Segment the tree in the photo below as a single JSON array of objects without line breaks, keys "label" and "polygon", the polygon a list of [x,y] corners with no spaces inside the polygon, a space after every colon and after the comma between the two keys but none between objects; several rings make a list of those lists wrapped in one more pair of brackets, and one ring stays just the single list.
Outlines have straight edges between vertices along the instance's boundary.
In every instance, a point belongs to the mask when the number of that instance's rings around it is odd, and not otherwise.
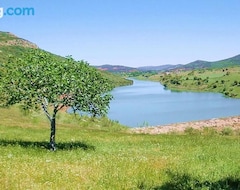
[{"label": "tree", "polygon": [[50,122],[50,149],[54,151],[56,148],[55,144],[56,122],[56,114],[64,107],[72,107],[75,113],[77,110],[89,113],[93,116],[102,116],[107,113],[110,101],[112,98],[111,94],[109,93],[112,87],[95,68],[89,66],[89,64],[83,61],[74,61],[71,57],[61,58],[41,50],[31,50],[21,58],[11,57],[6,64],[1,64],[1,74],[0,97],[2,106],[8,106],[19,103],[24,110],[35,110],[42,109]]}]

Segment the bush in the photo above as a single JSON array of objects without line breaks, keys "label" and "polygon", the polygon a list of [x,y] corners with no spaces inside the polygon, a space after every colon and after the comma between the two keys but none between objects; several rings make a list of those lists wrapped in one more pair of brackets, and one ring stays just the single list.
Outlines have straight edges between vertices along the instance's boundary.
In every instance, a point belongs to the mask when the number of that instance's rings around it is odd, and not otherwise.
[{"label": "bush", "polygon": [[234,134],[234,133],[233,129],[229,127],[225,127],[221,132],[222,135],[225,135],[229,136]]},{"label": "bush", "polygon": [[213,84],[212,88],[217,88],[217,85],[215,84]]},{"label": "bush", "polygon": [[191,127],[187,127],[184,131],[185,134],[192,134],[190,135],[195,134],[200,134],[200,131]]}]

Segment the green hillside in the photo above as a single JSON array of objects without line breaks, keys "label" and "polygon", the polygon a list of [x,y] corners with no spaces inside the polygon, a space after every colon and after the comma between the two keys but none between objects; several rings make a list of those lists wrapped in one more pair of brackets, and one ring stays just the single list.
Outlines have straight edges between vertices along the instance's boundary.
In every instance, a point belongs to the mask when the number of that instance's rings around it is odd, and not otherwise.
[{"label": "green hillside", "polygon": [[16,36],[8,32],[0,32],[0,62],[2,62],[2,63],[7,61],[9,55],[21,56],[21,54],[25,52],[30,48],[38,48],[36,45],[26,40],[19,38]]},{"label": "green hillside", "polygon": [[222,68],[229,67],[240,66],[240,55],[236,55],[236,56],[229,58],[221,60],[211,62],[207,61],[199,60],[189,63],[185,65],[181,65],[176,68],[175,70],[179,69],[186,70],[200,69],[209,68],[207,69]]},{"label": "green hillside", "polygon": [[[29,41],[18,37],[11,33],[7,32],[1,32],[0,30],[0,63],[6,63],[8,59],[9,55],[13,55],[18,57],[22,57],[20,56],[25,53],[30,49],[28,48],[37,48],[39,47],[35,44]],[[115,87],[118,86],[128,85],[132,84],[132,81],[128,80],[125,79],[121,77],[107,72],[101,71],[99,70],[105,78],[109,79],[109,80]],[[63,57],[57,56],[61,59],[63,59]],[[52,56],[56,56],[58,55],[52,54]]]},{"label": "green hillside", "polygon": [[240,67],[237,66],[233,67],[227,67],[223,69],[218,68],[212,69],[202,69],[186,71],[179,71],[159,73],[160,74],[150,76],[144,79],[146,79],[157,81],[160,81],[163,85],[169,89],[179,91],[201,91],[214,92],[223,93],[224,95],[229,97],[240,98],[240,82],[239,77],[240,71]]},{"label": "green hillside", "polygon": [[211,63],[211,67],[214,68],[220,68],[234,66],[240,66],[240,55],[239,55],[226,59],[214,62]]},{"label": "green hillside", "polygon": [[104,65],[100,66],[94,66],[100,70],[106,71],[114,73],[123,73],[128,72],[126,73],[133,72],[137,71],[137,69],[132,67],[130,67],[118,65]]}]

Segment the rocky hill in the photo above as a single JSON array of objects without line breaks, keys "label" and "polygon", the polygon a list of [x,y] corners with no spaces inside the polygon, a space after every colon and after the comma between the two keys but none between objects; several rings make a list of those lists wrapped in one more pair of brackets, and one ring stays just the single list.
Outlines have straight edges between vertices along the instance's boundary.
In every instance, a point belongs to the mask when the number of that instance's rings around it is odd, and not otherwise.
[{"label": "rocky hill", "polygon": [[4,32],[0,31],[0,63],[3,62],[7,61],[9,55],[13,55],[20,56],[30,48],[37,48],[39,47],[35,44],[27,40],[20,38],[9,32]]},{"label": "rocky hill", "polygon": [[20,38],[19,38],[13,34],[8,32],[1,32],[0,30],[0,46],[19,46],[27,48],[37,48],[39,47],[35,44],[27,40]]}]

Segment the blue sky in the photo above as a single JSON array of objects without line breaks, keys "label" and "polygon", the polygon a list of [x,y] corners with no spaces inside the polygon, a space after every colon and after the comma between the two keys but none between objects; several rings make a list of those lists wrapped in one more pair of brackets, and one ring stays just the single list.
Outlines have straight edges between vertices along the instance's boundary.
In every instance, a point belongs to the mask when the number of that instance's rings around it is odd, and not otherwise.
[{"label": "blue sky", "polygon": [[86,60],[92,65],[100,65],[107,64],[133,66],[133,67],[151,65],[178,64],[185,64],[197,60],[215,61],[234,56],[240,53],[240,0],[67,0],[53,0],[49,1],[39,0],[1,0],[0,7],[6,8],[13,7],[33,7],[35,12],[34,16],[5,16],[0,19],[0,31],[8,31],[35,43],[41,48],[62,56],[72,55],[77,60]]}]

